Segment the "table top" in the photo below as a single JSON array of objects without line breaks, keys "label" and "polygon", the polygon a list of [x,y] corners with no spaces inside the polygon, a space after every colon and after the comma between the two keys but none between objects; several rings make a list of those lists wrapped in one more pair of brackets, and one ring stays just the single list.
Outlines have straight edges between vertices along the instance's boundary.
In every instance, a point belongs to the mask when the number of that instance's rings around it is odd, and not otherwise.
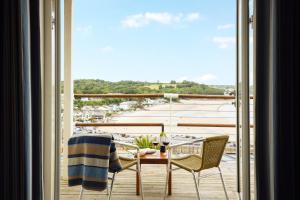
[{"label": "table top", "polygon": [[168,160],[168,155],[167,151],[166,153],[160,153],[160,152],[158,149],[155,153],[151,154],[146,154],[140,157],[140,163],[143,164],[167,164]]}]

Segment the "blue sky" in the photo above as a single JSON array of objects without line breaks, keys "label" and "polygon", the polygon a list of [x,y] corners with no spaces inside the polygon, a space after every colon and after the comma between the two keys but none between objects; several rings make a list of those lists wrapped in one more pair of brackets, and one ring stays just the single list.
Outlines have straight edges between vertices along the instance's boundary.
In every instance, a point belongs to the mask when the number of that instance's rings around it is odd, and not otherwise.
[{"label": "blue sky", "polygon": [[73,79],[88,78],[94,78],[115,81],[123,80],[156,81],[164,82],[172,80],[180,81],[189,80],[209,84],[235,84],[235,0],[107,0],[75,0],[73,10]]}]

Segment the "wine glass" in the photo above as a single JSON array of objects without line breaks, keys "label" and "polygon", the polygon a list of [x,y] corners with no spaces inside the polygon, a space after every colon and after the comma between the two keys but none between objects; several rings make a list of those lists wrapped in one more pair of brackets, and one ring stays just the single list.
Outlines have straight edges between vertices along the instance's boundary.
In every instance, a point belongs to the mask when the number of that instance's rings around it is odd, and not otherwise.
[{"label": "wine glass", "polygon": [[166,136],[165,135],[162,139],[162,142],[164,146],[168,146],[170,142],[170,139]]},{"label": "wine glass", "polygon": [[158,137],[153,137],[152,142],[152,143],[155,147],[156,150],[159,143],[158,139],[156,138]]}]

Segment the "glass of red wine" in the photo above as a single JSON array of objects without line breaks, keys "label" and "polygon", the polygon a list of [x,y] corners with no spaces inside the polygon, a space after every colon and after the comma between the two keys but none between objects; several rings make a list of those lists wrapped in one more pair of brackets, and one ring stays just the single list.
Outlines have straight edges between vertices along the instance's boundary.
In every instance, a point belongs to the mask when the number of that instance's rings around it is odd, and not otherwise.
[{"label": "glass of red wine", "polygon": [[168,146],[170,142],[169,138],[165,136],[165,137],[162,138],[162,142],[164,146]]},{"label": "glass of red wine", "polygon": [[152,143],[154,146],[156,150],[159,143],[158,139],[156,138],[158,137],[155,137],[152,139]]}]

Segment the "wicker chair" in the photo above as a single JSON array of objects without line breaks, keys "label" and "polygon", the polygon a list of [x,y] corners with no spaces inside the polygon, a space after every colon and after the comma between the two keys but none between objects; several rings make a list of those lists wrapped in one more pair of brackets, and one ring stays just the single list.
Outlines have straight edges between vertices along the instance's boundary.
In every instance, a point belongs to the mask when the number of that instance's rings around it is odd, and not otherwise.
[{"label": "wicker chair", "polygon": [[[121,163],[123,171],[124,170],[129,170],[136,171],[138,175],[140,187],[141,198],[142,200],[144,199],[143,188],[141,177],[141,170],[140,159],[139,148],[137,145],[125,143],[117,141],[115,141],[115,143],[121,146],[126,146],[124,147],[136,149],[137,153],[136,154],[136,158],[132,158],[122,157],[120,155],[119,159]],[[113,184],[111,184],[111,187],[110,192],[112,192]],[[135,166],[136,168],[137,169],[133,169],[130,167]]]},{"label": "wicker chair", "polygon": [[[114,141],[114,143],[120,145],[120,146],[124,146],[128,148],[132,148],[137,150],[137,157],[135,158],[131,158],[119,157],[119,160],[122,166],[122,171],[126,170],[130,170],[135,171],[138,173],[138,177],[139,179],[141,196],[142,200],[144,199],[143,188],[142,182],[141,179],[140,159],[139,154],[139,148],[137,145],[125,143],[117,141]],[[113,187],[116,174],[117,173],[112,173],[112,177],[107,178],[110,180],[111,180],[110,188],[110,190],[108,186],[107,189],[108,200],[111,200]],[[83,192],[83,188],[81,188],[80,196],[79,199],[81,200],[82,198]],[[136,165],[136,169],[132,169],[131,167]]]},{"label": "wicker chair", "polygon": [[[179,169],[183,169],[191,173],[193,177],[196,191],[198,200],[200,200],[199,187],[199,182],[201,177],[200,172],[204,170],[209,169],[216,167],[218,168],[222,184],[225,194],[227,200],[228,200],[228,197],[223,178],[221,170],[219,166],[225,147],[229,137],[230,136],[222,136],[210,137],[208,138],[194,141],[175,145],[171,145],[169,148],[169,156],[167,171],[167,175],[165,189],[165,193],[164,200],[167,195],[167,185],[169,177],[169,172],[175,170]],[[201,155],[194,154],[183,157],[182,158],[174,159],[171,158],[171,153],[173,148],[185,145],[197,143],[198,142],[203,142],[202,148]],[[179,167],[172,170],[172,165]],[[196,174],[196,173],[198,173],[198,178]]]}]

